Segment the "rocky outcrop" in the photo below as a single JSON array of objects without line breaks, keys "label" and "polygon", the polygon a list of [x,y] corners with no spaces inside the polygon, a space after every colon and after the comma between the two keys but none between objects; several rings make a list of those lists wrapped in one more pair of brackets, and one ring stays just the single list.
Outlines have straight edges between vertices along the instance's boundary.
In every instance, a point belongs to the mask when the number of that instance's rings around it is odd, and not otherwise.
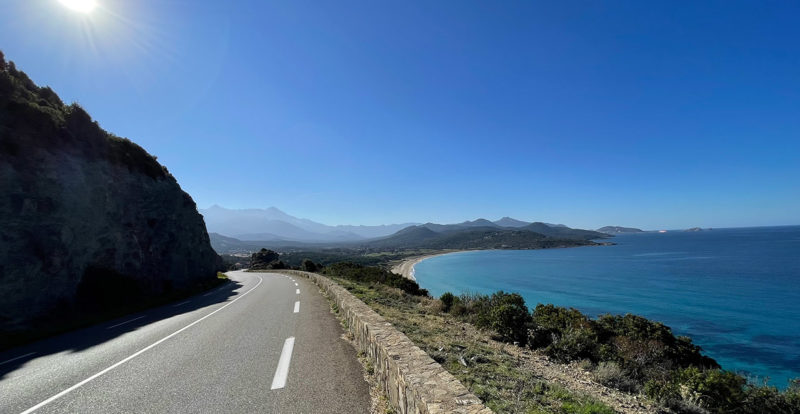
[{"label": "rocky outcrop", "polygon": [[0,333],[27,330],[57,314],[62,317],[71,313],[99,311],[106,307],[144,300],[153,296],[189,288],[198,283],[215,277],[221,261],[210,245],[204,222],[191,197],[181,189],[173,176],[150,155],[131,141],[108,134],[78,105],[64,105],[50,88],[39,88],[10,62],[6,63],[0,54],[0,211]]},{"label": "rocky outcrop", "polygon": [[276,252],[268,249],[263,248],[259,251],[252,254],[250,264],[250,269],[281,269],[286,268],[279,259],[280,255]]}]

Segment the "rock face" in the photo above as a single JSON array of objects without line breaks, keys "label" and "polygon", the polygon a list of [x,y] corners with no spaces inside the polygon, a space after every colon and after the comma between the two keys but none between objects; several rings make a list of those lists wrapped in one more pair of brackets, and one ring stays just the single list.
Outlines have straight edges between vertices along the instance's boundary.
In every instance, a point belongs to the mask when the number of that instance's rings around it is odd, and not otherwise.
[{"label": "rock face", "polygon": [[215,278],[221,260],[211,248],[203,219],[190,196],[182,191],[175,179],[155,159],[134,143],[108,134],[78,105],[64,105],[50,88],[39,88],[0,53],[0,296],[0,332],[28,330],[57,314],[62,317],[73,312],[93,312],[111,306],[144,300],[152,296],[188,288],[202,281]]}]

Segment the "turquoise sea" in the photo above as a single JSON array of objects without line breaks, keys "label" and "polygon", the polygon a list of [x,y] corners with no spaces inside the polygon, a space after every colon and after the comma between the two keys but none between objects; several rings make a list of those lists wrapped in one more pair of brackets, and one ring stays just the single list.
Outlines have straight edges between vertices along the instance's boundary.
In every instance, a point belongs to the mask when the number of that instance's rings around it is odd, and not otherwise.
[{"label": "turquoise sea", "polygon": [[462,252],[427,259],[415,266],[415,278],[436,297],[447,291],[490,293],[499,290],[521,293],[531,309],[537,303],[549,303],[576,308],[590,315],[635,313],[665,323],[677,334],[689,336],[726,369],[744,373],[759,381],[769,376],[770,384],[784,388],[789,378],[800,377],[800,226],[769,227],[706,230],[699,232],[682,232],[623,234],[609,240],[617,245],[545,250],[503,250]]}]

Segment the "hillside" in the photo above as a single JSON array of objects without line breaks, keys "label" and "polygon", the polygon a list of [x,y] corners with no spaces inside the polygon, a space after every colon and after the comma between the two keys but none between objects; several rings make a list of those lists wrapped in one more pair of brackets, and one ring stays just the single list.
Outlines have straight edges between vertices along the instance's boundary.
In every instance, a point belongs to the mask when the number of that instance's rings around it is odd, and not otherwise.
[{"label": "hillside", "polygon": [[204,223],[191,197],[181,189],[174,177],[149,154],[133,142],[107,133],[77,104],[65,105],[50,88],[37,86],[11,62],[6,63],[0,52],[0,194],[0,297],[0,333],[22,332],[46,325],[54,316],[64,320],[82,312],[95,313],[111,307],[135,303],[150,297],[191,288],[199,283],[215,279],[220,260],[211,247]]},{"label": "hillside", "polygon": [[545,223],[535,222],[527,226],[521,228],[521,229],[546,235],[547,236],[557,238],[587,240],[607,238],[608,234],[588,230],[574,229],[564,226],[553,226]]},{"label": "hillside", "polygon": [[610,237],[606,234],[582,229],[573,229],[563,225],[553,225],[539,222],[527,223],[507,218],[506,222],[517,226],[502,227],[495,222],[481,219],[454,224],[444,224],[428,223],[420,225],[409,226],[388,236],[359,241],[334,241],[310,243],[278,238],[271,234],[255,235],[250,239],[246,240],[211,233],[211,243],[218,253],[223,254],[252,252],[264,247],[283,251],[329,251],[333,249],[347,251],[347,255],[372,252],[421,249],[425,250],[460,249],[532,249],[592,245],[596,244],[593,240]]},{"label": "hillside", "polygon": [[493,222],[495,224],[501,227],[523,227],[529,225],[530,223],[523,221],[517,220],[507,216]]},{"label": "hillside", "polygon": [[[431,249],[435,250],[446,249],[530,249],[592,245],[596,244],[588,239],[598,238],[597,233],[572,229],[557,231],[553,228],[547,231],[552,234],[557,234],[561,237],[555,237],[521,228],[479,227],[465,226],[461,224],[453,225],[441,225],[428,223],[424,225],[409,227],[389,237],[362,243],[361,247],[375,250],[388,249]],[[599,237],[608,237],[604,235]]]}]

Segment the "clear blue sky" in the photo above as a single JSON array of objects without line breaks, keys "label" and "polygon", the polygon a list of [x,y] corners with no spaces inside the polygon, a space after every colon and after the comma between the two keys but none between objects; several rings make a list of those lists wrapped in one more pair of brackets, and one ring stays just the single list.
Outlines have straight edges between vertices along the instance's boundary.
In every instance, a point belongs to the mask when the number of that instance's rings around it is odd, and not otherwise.
[{"label": "clear blue sky", "polygon": [[0,6],[0,48],[38,83],[52,86],[66,101],[78,101],[110,132],[133,139],[164,163],[201,208],[216,204],[234,208],[277,206],[291,214],[330,224],[373,224],[414,221],[456,222],[479,217],[539,220],[589,228],[612,225],[664,228],[800,224],[800,3],[789,1],[584,1],[516,2],[422,1],[311,1],[97,0],[101,5],[87,16],[68,10],[56,0],[3,0]]}]

